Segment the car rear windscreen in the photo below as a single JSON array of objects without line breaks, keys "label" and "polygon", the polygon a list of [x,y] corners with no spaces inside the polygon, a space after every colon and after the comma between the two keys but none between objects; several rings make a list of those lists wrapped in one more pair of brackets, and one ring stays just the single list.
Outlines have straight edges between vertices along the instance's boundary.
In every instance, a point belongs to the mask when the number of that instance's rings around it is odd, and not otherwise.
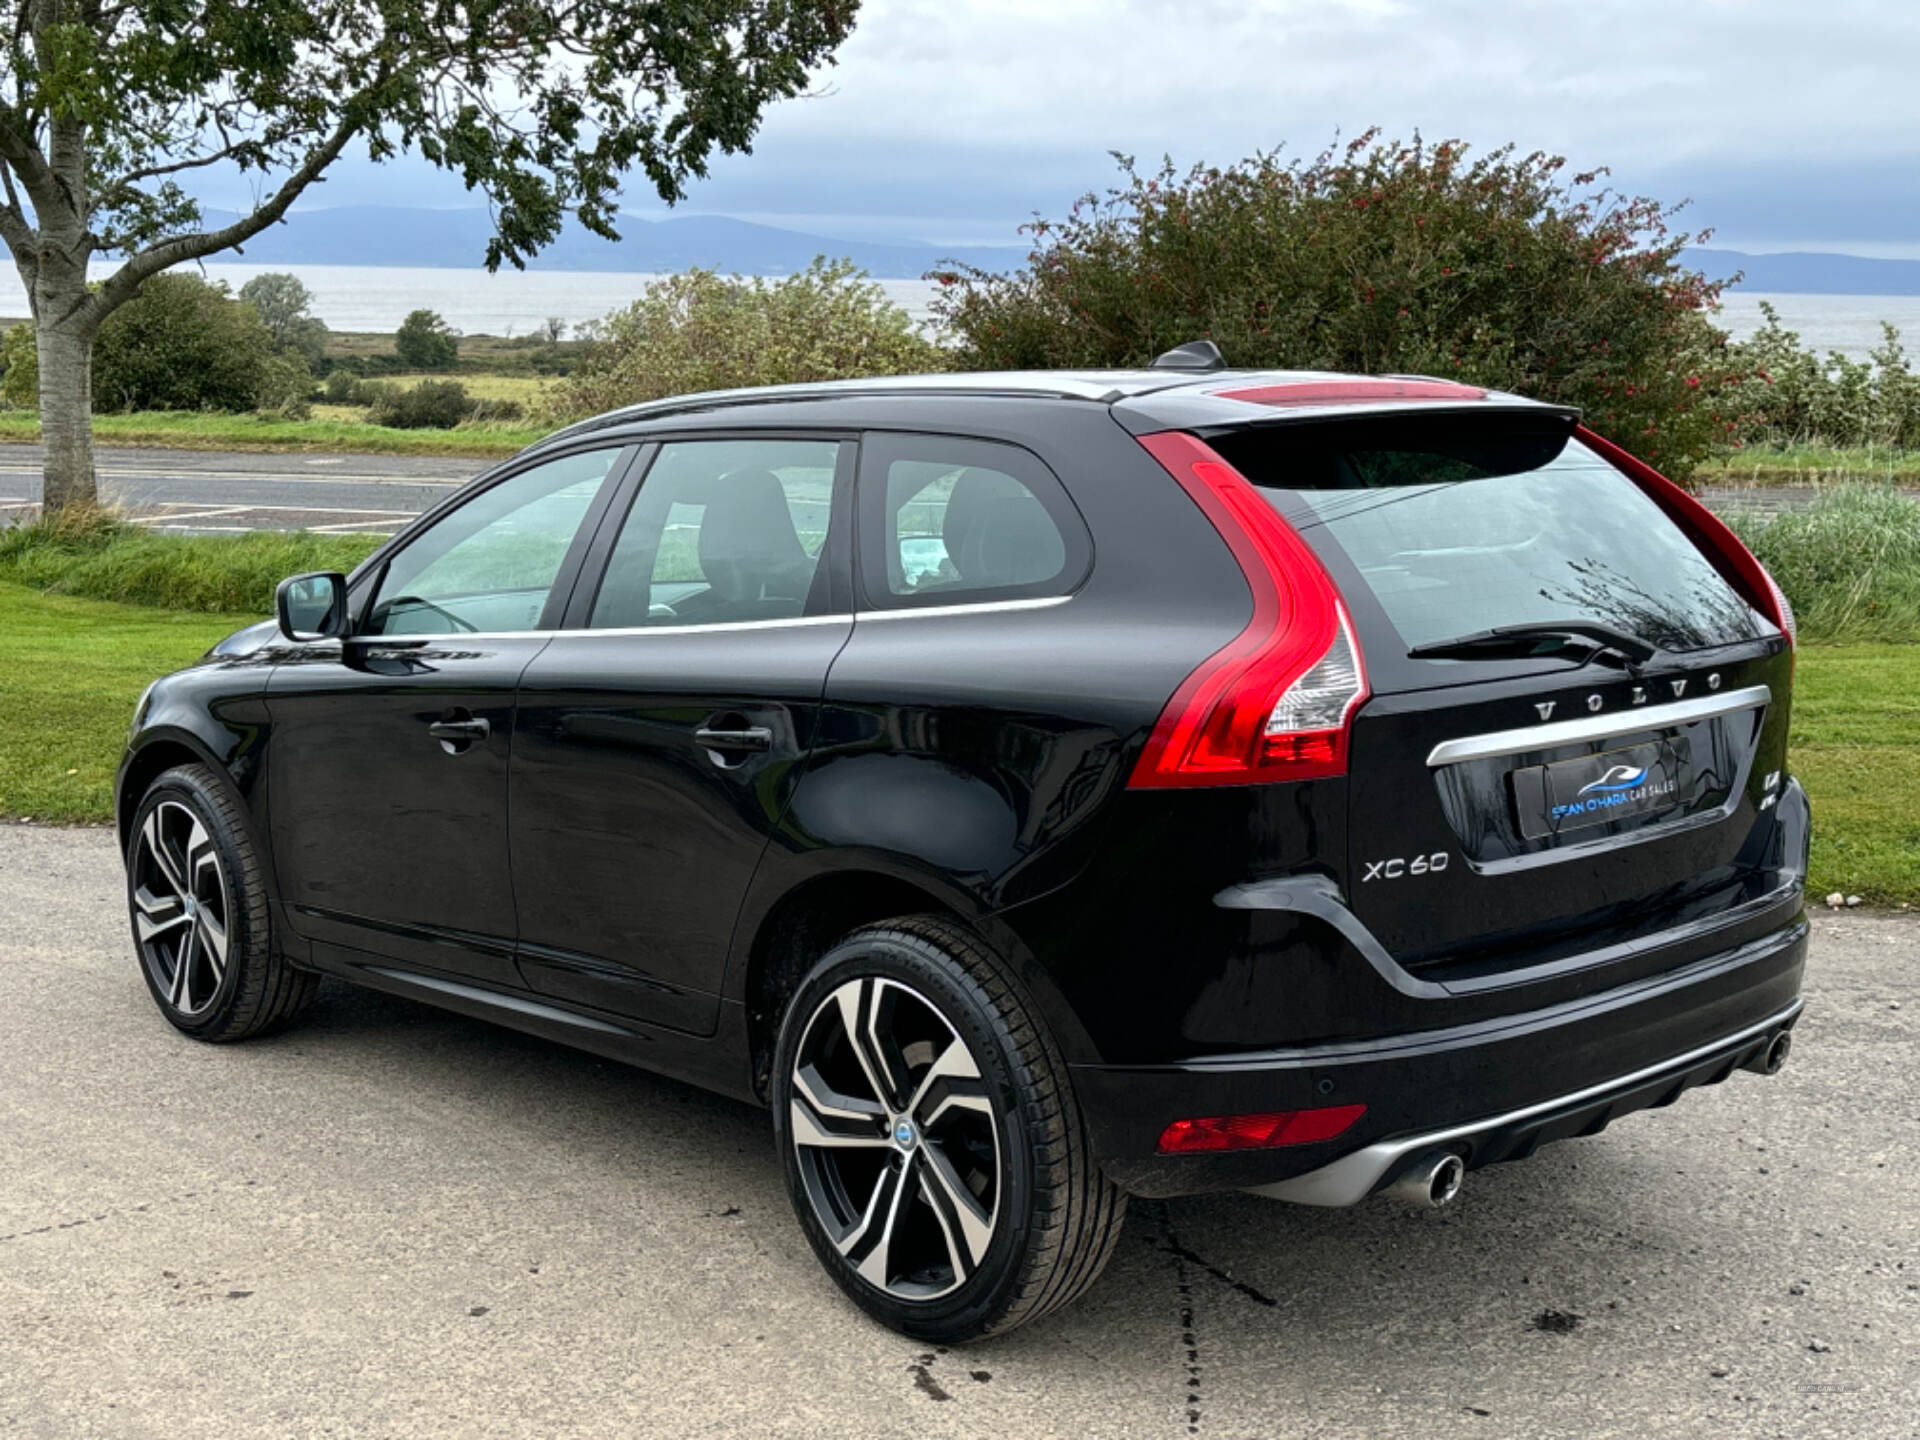
[{"label": "car rear windscreen", "polygon": [[1211,438],[1210,444],[1247,476],[1325,558],[1333,545],[1360,574],[1408,648],[1502,626],[1567,621],[1599,622],[1675,652],[1758,639],[1764,624],[1711,563],[1636,484],[1569,435],[1565,424],[1448,415],[1263,427]]}]

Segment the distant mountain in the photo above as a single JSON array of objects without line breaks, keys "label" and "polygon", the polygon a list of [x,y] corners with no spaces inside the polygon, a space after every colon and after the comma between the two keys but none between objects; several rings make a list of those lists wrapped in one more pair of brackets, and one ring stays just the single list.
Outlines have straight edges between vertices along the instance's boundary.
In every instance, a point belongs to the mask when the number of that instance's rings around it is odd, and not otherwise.
[{"label": "distant mountain", "polygon": [[1681,253],[1681,262],[1713,279],[1727,280],[1737,273],[1744,273],[1739,289],[1755,292],[1905,296],[1920,295],[1920,261],[1874,259],[1835,253],[1807,252],[1756,254],[1705,248],[1688,248]]},{"label": "distant mountain", "polygon": [[[727,273],[778,276],[802,270],[818,255],[851,259],[878,279],[918,278],[944,261],[956,260],[997,271],[1016,268],[1025,261],[1025,248],[861,242],[814,235],[718,216],[685,216],[654,221],[624,216],[616,225],[624,237],[617,245],[573,227],[530,262],[530,268],[549,271],[674,272],[697,266]],[[473,268],[482,264],[491,226],[485,210],[441,210],[398,207],[348,206],[291,213],[285,221],[245,244],[241,259],[260,264],[320,264]],[[208,211],[208,225],[227,223],[233,216]]]}]

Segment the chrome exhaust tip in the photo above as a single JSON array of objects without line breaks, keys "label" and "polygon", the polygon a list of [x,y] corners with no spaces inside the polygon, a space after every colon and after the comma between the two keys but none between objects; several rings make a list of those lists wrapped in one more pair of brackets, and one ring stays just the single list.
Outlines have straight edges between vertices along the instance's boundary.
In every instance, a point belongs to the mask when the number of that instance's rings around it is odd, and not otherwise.
[{"label": "chrome exhaust tip", "polygon": [[1415,1160],[1383,1192],[1403,1202],[1422,1208],[1440,1208],[1452,1202],[1461,1192],[1466,1172],[1464,1163],[1459,1155],[1450,1151],[1429,1153]]},{"label": "chrome exhaust tip", "polygon": [[1770,1076],[1779,1073],[1788,1059],[1791,1048],[1791,1032],[1783,1030],[1773,1037],[1763,1050],[1747,1061],[1742,1067],[1757,1074]]}]

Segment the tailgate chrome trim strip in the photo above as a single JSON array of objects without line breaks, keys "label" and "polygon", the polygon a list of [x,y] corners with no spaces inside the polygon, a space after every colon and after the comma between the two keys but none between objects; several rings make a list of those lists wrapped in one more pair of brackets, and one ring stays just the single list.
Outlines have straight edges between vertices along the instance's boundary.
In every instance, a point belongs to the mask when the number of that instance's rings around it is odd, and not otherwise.
[{"label": "tailgate chrome trim strip", "polygon": [[1430,769],[1471,760],[1533,753],[1571,744],[1624,737],[1763,707],[1773,700],[1769,686],[1762,684],[1719,695],[1710,695],[1687,701],[1588,716],[1570,720],[1453,739],[1435,744],[1426,761]]},{"label": "tailgate chrome trim strip", "polygon": [[1474,1137],[1605,1099],[1608,1095],[1632,1091],[1669,1073],[1685,1072],[1723,1053],[1736,1050],[1796,1020],[1805,1002],[1798,1000],[1771,1017],[1718,1040],[1631,1073],[1499,1115],[1417,1135],[1380,1141],[1305,1174],[1264,1186],[1250,1187],[1247,1193],[1309,1205],[1340,1207],[1353,1205],[1369,1196],[1408,1155],[1429,1148],[1442,1148]]}]

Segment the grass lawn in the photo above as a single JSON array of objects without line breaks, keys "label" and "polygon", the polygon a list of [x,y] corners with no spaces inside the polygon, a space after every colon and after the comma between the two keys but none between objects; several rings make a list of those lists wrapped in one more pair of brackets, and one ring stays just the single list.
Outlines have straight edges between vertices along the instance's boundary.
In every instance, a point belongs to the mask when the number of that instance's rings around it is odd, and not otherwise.
[{"label": "grass lawn", "polygon": [[[217,639],[255,617],[175,612],[57,596],[0,581],[0,815],[56,822],[101,822],[110,816],[111,784],[135,700],[151,678],[191,662]],[[1799,656],[1790,763],[1811,794],[1815,820],[1811,890],[1816,897],[1837,890],[1884,904],[1920,904],[1920,645],[1807,646]]]},{"label": "grass lawn", "polygon": [[0,583],[0,814],[57,822],[101,822],[110,818],[112,783],[136,700],[148,682],[161,673],[186,665],[245,618],[150,609],[42,594],[15,584]]},{"label": "grass lawn", "polygon": [[1920,905],[1920,646],[1909,645],[1807,646],[1798,658],[1789,763],[1811,795],[1814,819],[1810,889],[1819,897],[1836,890],[1878,902]]}]

